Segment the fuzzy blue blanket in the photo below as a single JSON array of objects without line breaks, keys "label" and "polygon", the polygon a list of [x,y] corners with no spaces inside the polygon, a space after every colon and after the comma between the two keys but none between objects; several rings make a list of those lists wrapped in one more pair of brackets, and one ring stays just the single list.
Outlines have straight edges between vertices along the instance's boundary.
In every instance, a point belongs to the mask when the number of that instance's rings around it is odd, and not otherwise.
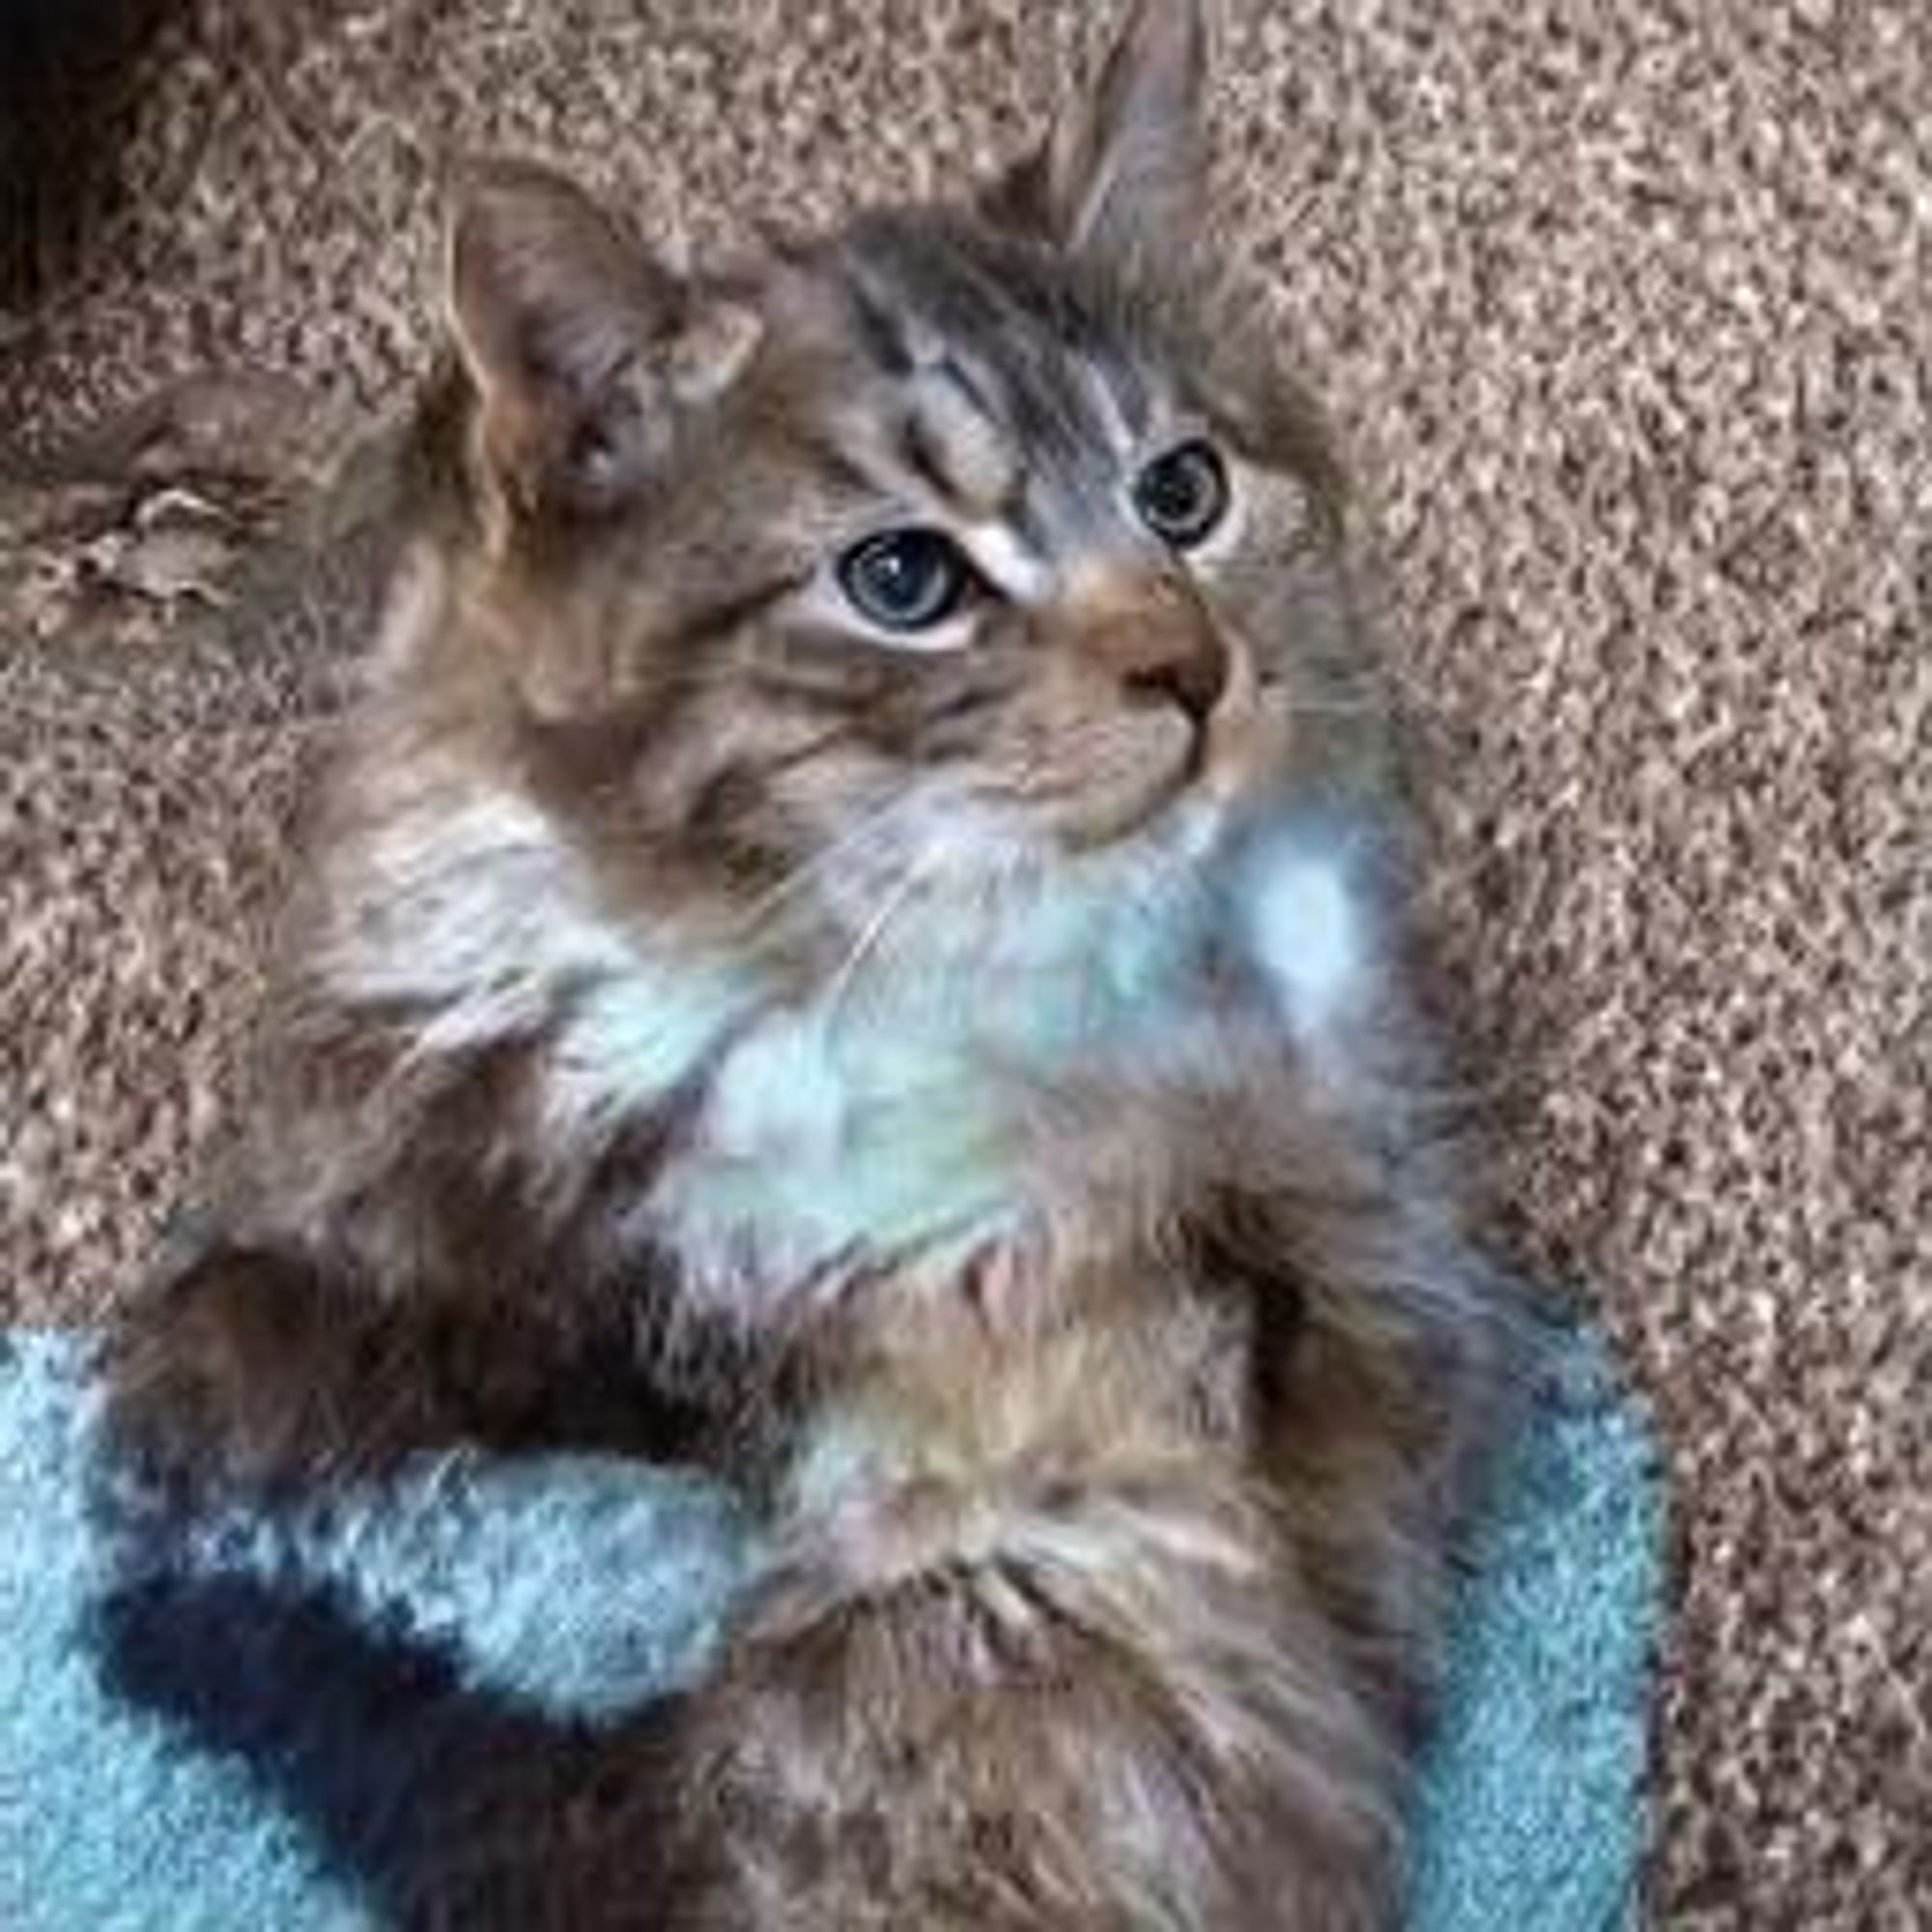
[{"label": "fuzzy blue blanket", "polygon": [[[102,1534],[88,1505],[91,1405],[78,1342],[24,1332],[0,1342],[0,1923],[13,1932],[356,1932],[383,1924],[383,1876],[449,1754],[516,1750],[544,1725],[582,1732],[686,1676],[700,1660],[751,1545],[724,1499],[689,1478],[602,1459],[437,1460],[379,1494],[274,1524],[237,1516],[170,1544],[164,1564]],[[1649,1441],[1588,1338],[1566,1340],[1504,1465],[1462,1591],[1442,1723],[1416,1804],[1408,1921],[1425,1932],[1601,1932],[1636,1923],[1649,1668],[1660,1605],[1661,1509]]]}]

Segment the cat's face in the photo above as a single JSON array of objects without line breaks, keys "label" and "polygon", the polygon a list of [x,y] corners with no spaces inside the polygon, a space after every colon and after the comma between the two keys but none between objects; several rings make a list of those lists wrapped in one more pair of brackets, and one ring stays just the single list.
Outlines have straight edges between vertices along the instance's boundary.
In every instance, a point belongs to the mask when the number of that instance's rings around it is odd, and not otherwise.
[{"label": "cat's face", "polygon": [[552,177],[512,165],[480,176],[455,229],[451,308],[479,406],[474,432],[486,533],[479,591],[557,775],[619,845],[681,858],[748,901],[788,887],[849,931],[915,889],[991,894],[1104,853],[1169,860],[1198,847],[1230,810],[1319,765],[1345,734],[1355,676],[1340,581],[1334,479],[1310,418],[1199,290],[1200,257],[1177,238],[1198,189],[1199,34],[1187,8],[1144,8],[1098,89],[1030,166],[971,207],[868,214],[828,242],[767,253],[718,286],[669,282],[584,200]]}]

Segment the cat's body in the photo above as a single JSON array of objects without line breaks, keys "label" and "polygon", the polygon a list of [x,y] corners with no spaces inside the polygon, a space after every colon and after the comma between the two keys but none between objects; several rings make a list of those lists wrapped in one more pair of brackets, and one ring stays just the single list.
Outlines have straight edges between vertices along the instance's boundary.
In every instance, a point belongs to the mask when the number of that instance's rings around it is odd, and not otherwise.
[{"label": "cat's body", "polygon": [[1150,222],[1192,172],[1200,39],[1187,10],[1147,7],[1086,114],[979,213],[888,213],[713,288],[671,286],[554,180],[514,167],[484,176],[455,232],[451,298],[460,363],[427,404],[416,448],[429,498],[296,902],[260,1116],[214,1233],[120,1343],[117,1416],[127,1441],[171,1463],[254,1482],[338,1476],[449,1437],[603,1439],[705,1457],[758,1499],[779,1553],[727,1634],[714,1679],[650,1732],[648,1790],[558,1828],[542,1897],[558,1926],[1355,1928],[1382,1921],[1408,1723],[1424,1681],[1444,1542],[1493,1366],[1488,1293],[1412,1096],[1428,1066],[1405,995],[1385,725],[1340,564],[1334,475],[1307,413],[1205,321]]}]

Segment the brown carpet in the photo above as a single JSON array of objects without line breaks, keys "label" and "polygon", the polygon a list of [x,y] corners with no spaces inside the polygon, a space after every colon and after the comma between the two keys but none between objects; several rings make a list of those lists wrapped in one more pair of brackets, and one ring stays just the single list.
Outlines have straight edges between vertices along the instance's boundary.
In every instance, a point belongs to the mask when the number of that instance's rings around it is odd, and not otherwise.
[{"label": "brown carpet", "polygon": [[[1932,1923],[1932,11],[1851,0],[1251,0],[1232,7],[1222,100],[1227,184],[1240,245],[1335,404],[1361,470],[1398,648],[1435,723],[1444,813],[1443,921],[1504,1114],[1511,1232],[1537,1264],[1596,1297],[1658,1408],[1674,1465],[1683,1592],[1662,1723],[1656,1920],[1682,1926],[1905,1927]],[[134,201],[99,230],[79,280],[0,332],[0,442],[213,360],[294,370],[357,406],[387,400],[421,355],[437,159],[445,139],[549,147],[618,188],[660,235],[714,236],[749,211],[811,215],[871,188],[944,187],[1028,125],[1092,37],[1088,10],[1025,1],[399,0],[322,7],[206,0],[165,45],[128,152]],[[217,1112],[222,1050],[247,991],[245,930],[272,875],[291,776],[312,738],[298,611],[270,658],[125,629],[0,650],[1,1311],[80,1317],[106,1303]]]}]

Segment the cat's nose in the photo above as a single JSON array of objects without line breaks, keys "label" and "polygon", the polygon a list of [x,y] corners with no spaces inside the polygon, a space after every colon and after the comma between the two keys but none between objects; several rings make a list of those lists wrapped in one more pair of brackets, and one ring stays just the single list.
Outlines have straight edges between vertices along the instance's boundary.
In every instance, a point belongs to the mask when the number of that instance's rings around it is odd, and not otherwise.
[{"label": "cat's nose", "polygon": [[1211,626],[1204,626],[1195,634],[1150,639],[1145,660],[1124,672],[1122,682],[1131,694],[1171,700],[1197,723],[1208,720],[1229,682],[1227,653]]},{"label": "cat's nose", "polygon": [[1087,599],[1080,617],[1083,639],[1089,654],[1116,675],[1125,691],[1133,696],[1174,703],[1197,723],[1208,720],[1230,683],[1230,654],[1220,631],[1190,587],[1162,577],[1109,586]]}]

